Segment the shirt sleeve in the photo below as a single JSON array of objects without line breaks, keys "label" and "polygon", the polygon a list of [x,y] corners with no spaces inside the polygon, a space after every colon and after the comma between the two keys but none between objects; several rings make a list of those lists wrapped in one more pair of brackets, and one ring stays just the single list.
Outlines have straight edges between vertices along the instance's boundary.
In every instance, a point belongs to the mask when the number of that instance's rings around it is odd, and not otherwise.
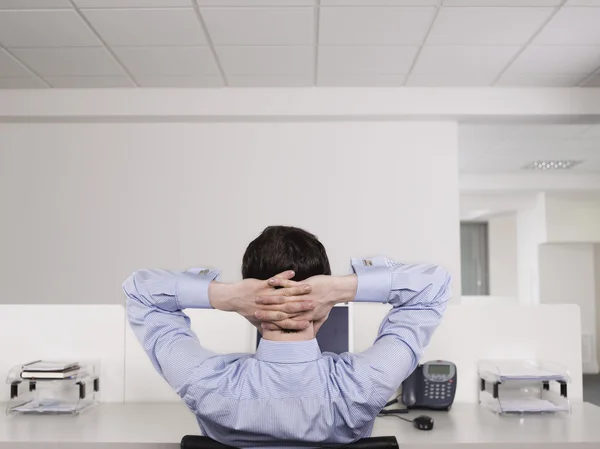
[{"label": "shirt sleeve", "polygon": [[403,381],[415,368],[434,331],[440,323],[451,293],[450,287],[451,277],[448,272],[439,266],[425,264],[405,265],[381,257],[372,259],[352,259],[352,267],[358,278],[358,285],[355,301],[388,303],[393,306],[381,324],[375,341],[372,347],[357,355],[357,362],[365,367],[383,404],[391,397]]},{"label": "shirt sleeve", "polygon": [[190,376],[206,359],[216,354],[202,347],[197,337],[190,327],[190,318],[181,310],[185,308],[211,308],[208,293],[209,283],[218,276],[218,271],[198,268],[182,272],[177,272],[162,270],[141,270],[134,273],[124,282],[123,289],[127,297],[126,302],[127,316],[132,329],[139,340],[155,368],[176,391],[181,397],[185,396],[187,389],[186,383]]}]

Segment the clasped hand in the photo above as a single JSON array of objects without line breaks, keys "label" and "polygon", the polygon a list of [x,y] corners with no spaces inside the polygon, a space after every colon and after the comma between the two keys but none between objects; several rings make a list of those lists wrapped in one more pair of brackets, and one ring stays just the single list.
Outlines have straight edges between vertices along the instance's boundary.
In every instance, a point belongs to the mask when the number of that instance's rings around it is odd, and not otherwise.
[{"label": "clasped hand", "polygon": [[225,284],[217,284],[211,292],[211,302],[215,308],[222,310],[235,311],[247,319],[260,330],[275,330],[279,329],[300,330],[307,329],[313,321],[315,334],[327,318],[332,307],[338,303],[352,301],[356,292],[356,276],[344,276],[340,277],[323,275],[314,276],[301,282],[292,281],[294,271],[287,271],[267,280],[246,279],[225,288]]}]

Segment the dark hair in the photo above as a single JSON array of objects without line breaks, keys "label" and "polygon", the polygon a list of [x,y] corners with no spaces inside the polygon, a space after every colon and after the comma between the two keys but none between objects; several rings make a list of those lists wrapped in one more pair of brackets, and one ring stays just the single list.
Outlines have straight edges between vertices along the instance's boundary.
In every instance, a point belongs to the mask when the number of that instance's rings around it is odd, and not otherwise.
[{"label": "dark hair", "polygon": [[254,240],[249,244],[243,256],[242,275],[244,279],[249,278],[265,280],[287,270],[294,270],[295,274],[293,280],[300,281],[315,275],[331,275],[329,260],[324,247],[316,236],[300,228],[285,226],[269,226]]}]

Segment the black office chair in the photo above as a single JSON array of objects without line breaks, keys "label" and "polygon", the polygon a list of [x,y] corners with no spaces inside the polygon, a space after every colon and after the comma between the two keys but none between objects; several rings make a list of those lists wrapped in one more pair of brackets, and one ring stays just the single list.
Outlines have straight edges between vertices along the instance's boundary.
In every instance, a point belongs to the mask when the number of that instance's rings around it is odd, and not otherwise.
[{"label": "black office chair", "polygon": [[[392,436],[388,436],[384,437],[378,437],[364,438],[349,444],[337,446],[338,449],[344,448],[345,449],[399,449],[398,443],[396,437]],[[185,435],[181,441],[181,449],[238,449],[233,447],[222,444],[208,437],[192,435]]]}]

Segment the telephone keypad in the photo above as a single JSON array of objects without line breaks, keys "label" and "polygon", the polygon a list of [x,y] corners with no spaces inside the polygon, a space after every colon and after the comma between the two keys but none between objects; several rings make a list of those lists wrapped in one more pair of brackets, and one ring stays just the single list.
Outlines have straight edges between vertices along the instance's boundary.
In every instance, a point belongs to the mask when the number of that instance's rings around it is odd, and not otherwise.
[{"label": "telephone keypad", "polygon": [[424,395],[426,398],[438,400],[446,400],[446,398],[450,398],[452,395],[452,384],[444,382],[431,382],[426,379],[424,381]]}]

